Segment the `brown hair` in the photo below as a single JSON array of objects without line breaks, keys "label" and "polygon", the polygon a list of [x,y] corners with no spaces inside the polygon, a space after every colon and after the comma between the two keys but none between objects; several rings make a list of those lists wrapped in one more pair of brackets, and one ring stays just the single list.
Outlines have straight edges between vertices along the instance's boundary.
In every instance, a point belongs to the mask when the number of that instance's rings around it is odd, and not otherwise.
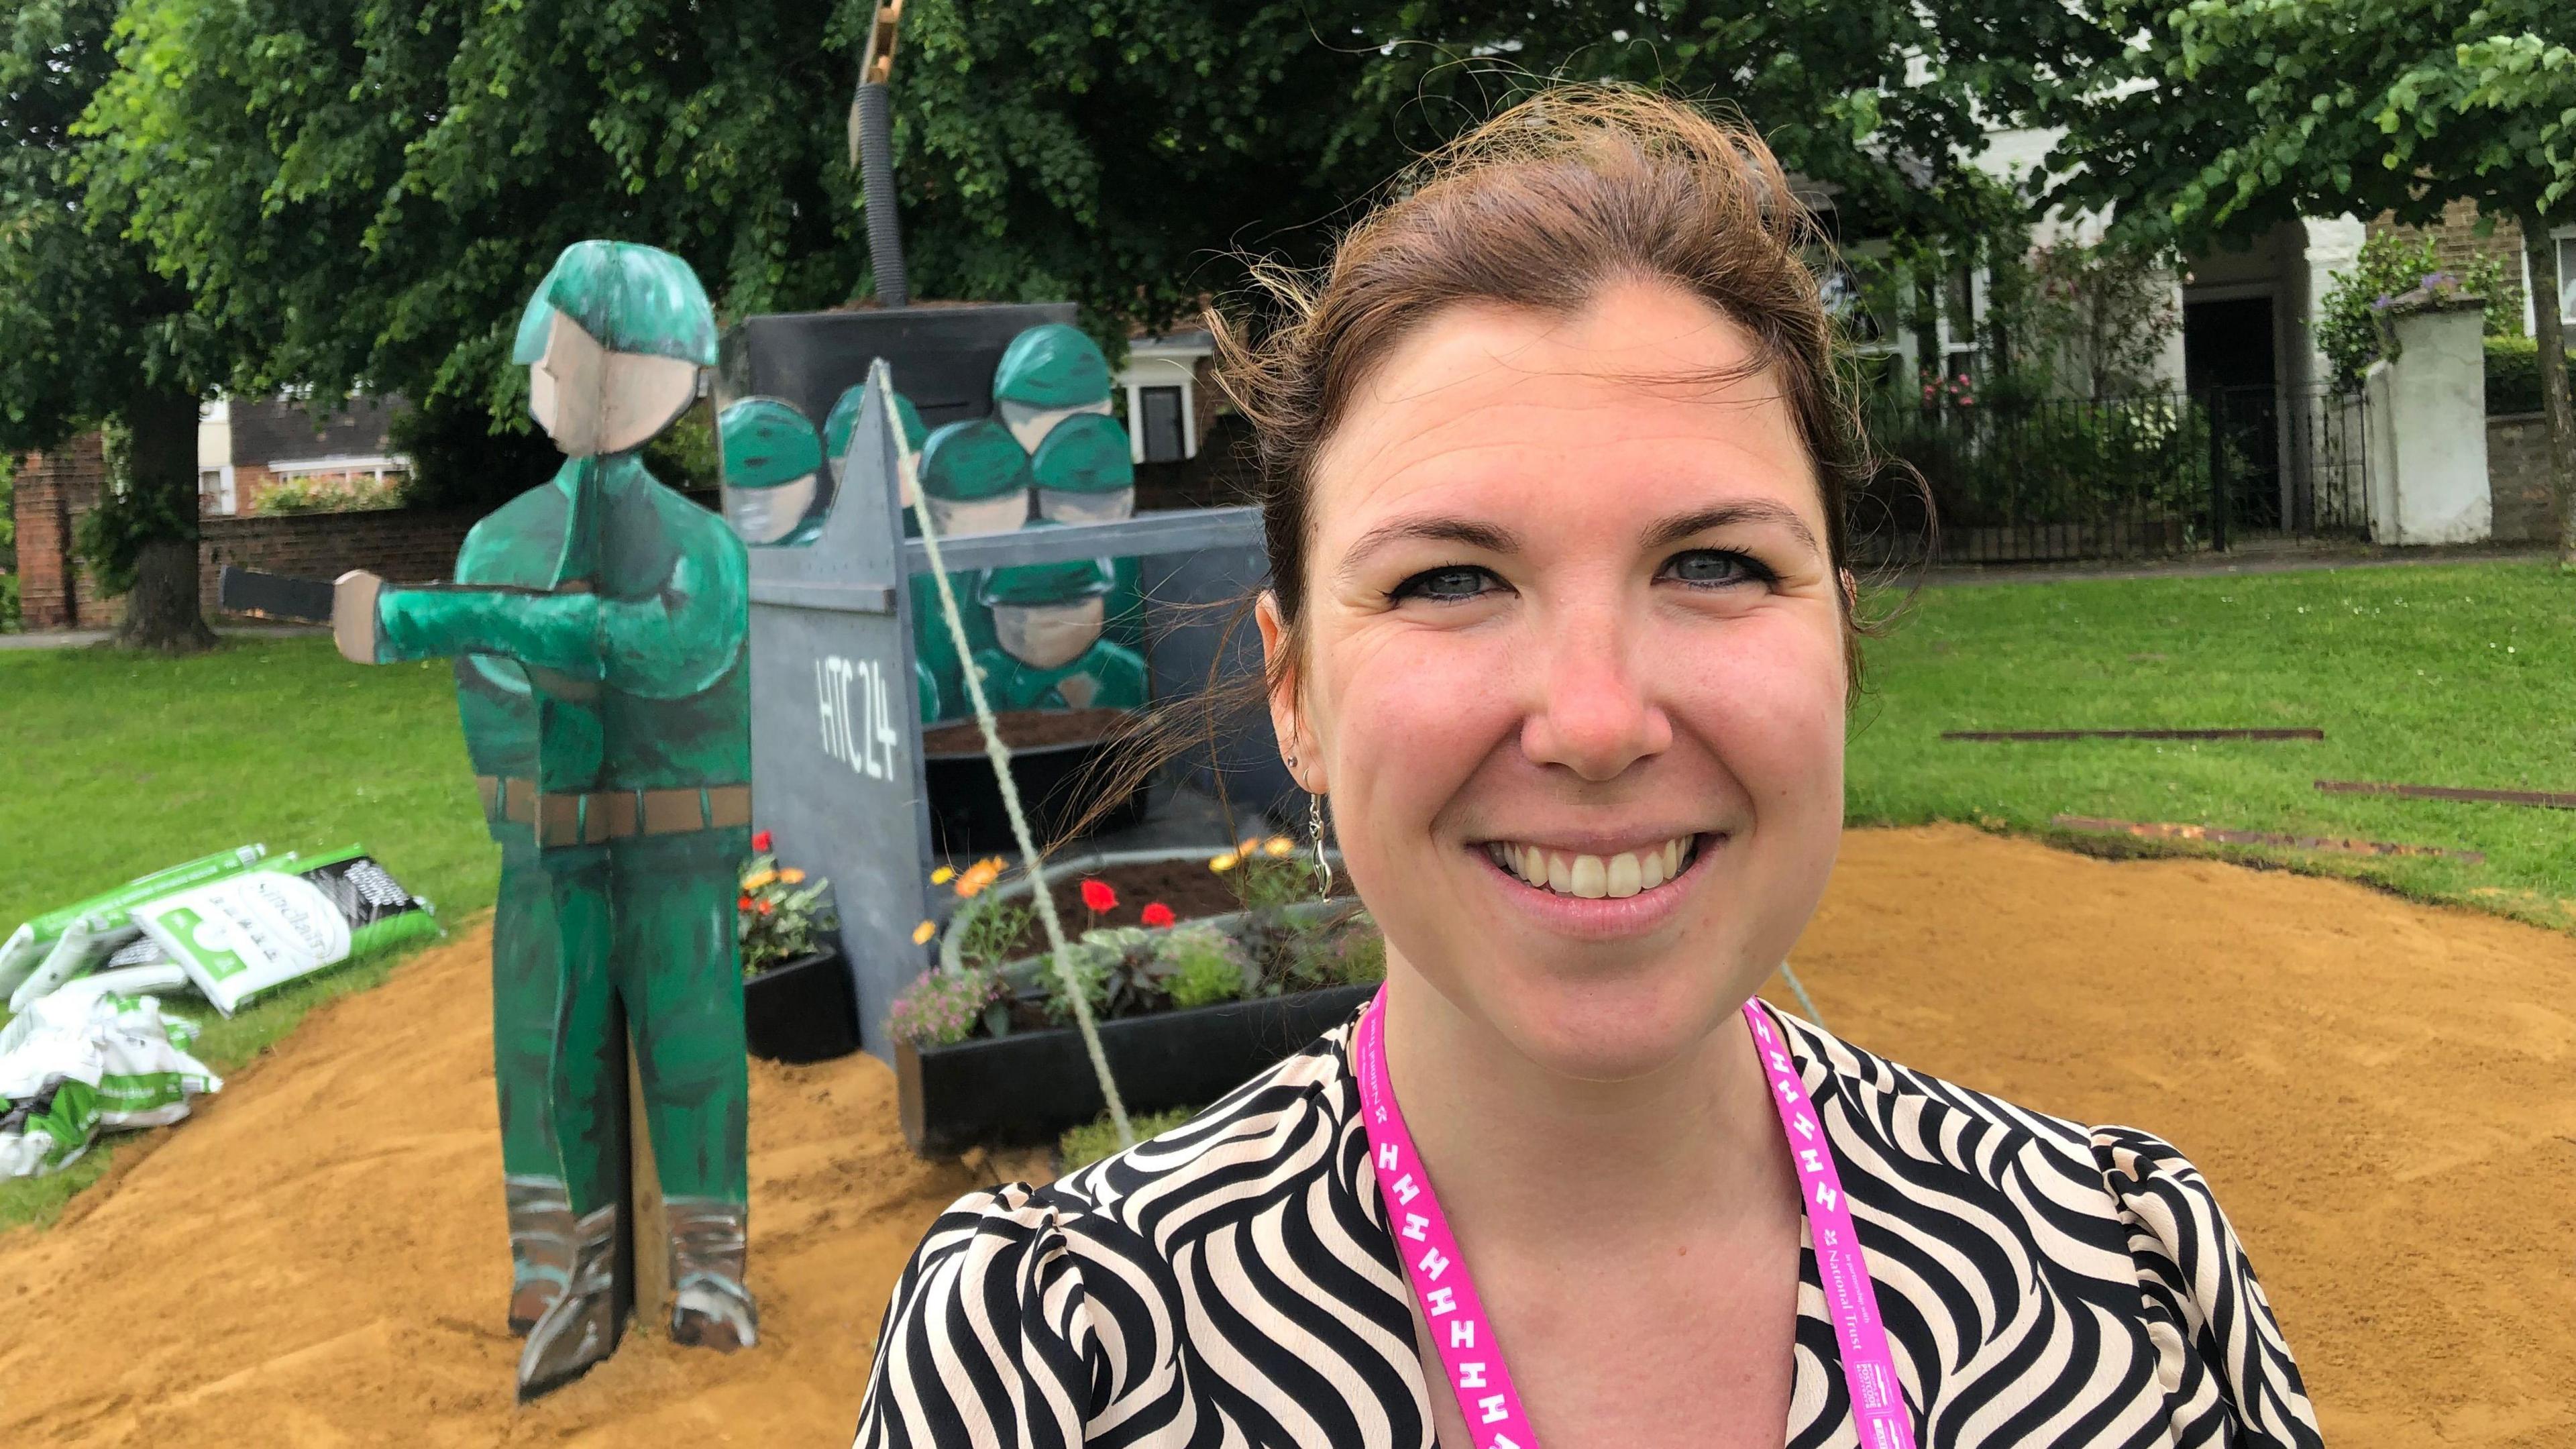
[{"label": "brown hair", "polygon": [[[1849,567],[1848,498],[1866,477],[1866,449],[1833,355],[1834,330],[1805,251],[1823,257],[1828,245],[1767,146],[1749,128],[1713,118],[1685,102],[1631,88],[1568,85],[1550,88],[1492,118],[1399,176],[1391,198],[1344,235],[1319,276],[1258,264],[1253,275],[1278,314],[1256,335],[1211,308],[1220,386],[1251,425],[1273,590],[1292,641],[1301,637],[1314,465],[1365,378],[1401,341],[1446,307],[1475,301],[1570,315],[1616,282],[1657,280],[1679,286],[1743,328],[1757,343],[1750,371],[1774,370],[1817,475],[1831,566]],[[1854,691],[1859,683],[1858,623],[1846,600],[1846,663]]]}]

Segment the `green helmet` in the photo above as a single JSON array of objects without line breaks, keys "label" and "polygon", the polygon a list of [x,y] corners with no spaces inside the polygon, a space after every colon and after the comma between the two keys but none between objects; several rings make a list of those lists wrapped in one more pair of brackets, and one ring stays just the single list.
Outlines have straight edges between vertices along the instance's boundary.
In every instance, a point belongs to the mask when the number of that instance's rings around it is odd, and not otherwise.
[{"label": "green helmet", "polygon": [[1049,431],[1032,456],[1032,469],[1039,488],[1067,492],[1101,493],[1128,490],[1134,486],[1135,474],[1128,431],[1113,417],[1095,413],[1083,413],[1064,418]]},{"label": "green helmet", "polygon": [[[1000,567],[988,571],[977,595],[980,602],[988,606],[1032,606],[1070,602],[1110,592],[1114,582],[1112,560],[1100,558]],[[1042,521],[1032,521],[1030,529],[1054,526]]]},{"label": "green helmet", "polygon": [[1111,392],[1111,379],[1105,355],[1087,335],[1067,324],[1053,323],[1024,330],[1009,345],[994,375],[993,394],[997,402],[1013,402],[1040,409],[1077,408],[1107,402]]},{"label": "green helmet", "polygon": [[710,303],[697,276],[683,260],[668,252],[641,244],[588,240],[573,244],[562,253],[525,308],[516,334],[513,361],[532,364],[545,356],[551,312],[562,311],[609,352],[662,356],[711,367],[717,360],[716,331]]},{"label": "green helmet", "polygon": [[821,471],[822,445],[810,421],[795,406],[774,398],[756,397],[739,400],[725,408],[718,417],[722,479],[729,487],[749,489],[771,488],[809,478]]},{"label": "green helmet", "polygon": [[[850,388],[842,394],[827,417],[823,432],[825,454],[835,460],[843,458],[848,452],[866,394],[865,383]],[[898,392],[893,395],[893,404],[908,448],[917,454],[924,448],[927,433],[917,409],[907,397]]]},{"label": "green helmet", "polygon": [[1032,482],[1027,455],[1006,428],[989,418],[948,424],[930,433],[921,448],[917,466],[920,485],[924,496],[951,502],[974,502],[1028,489]]}]

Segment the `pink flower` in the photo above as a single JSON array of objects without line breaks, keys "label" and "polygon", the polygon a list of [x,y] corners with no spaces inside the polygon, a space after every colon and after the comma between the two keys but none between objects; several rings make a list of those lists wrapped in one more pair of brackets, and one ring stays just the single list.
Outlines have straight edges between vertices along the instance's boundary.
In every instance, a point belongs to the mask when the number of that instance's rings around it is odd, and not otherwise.
[{"label": "pink flower", "polygon": [[1159,901],[1150,903],[1141,912],[1141,923],[1148,928],[1160,928],[1172,926],[1176,919],[1175,914],[1169,906]]},{"label": "pink flower", "polygon": [[1094,913],[1104,913],[1115,908],[1117,904],[1116,892],[1104,882],[1094,879],[1082,881],[1080,888],[1081,897],[1086,909]]}]

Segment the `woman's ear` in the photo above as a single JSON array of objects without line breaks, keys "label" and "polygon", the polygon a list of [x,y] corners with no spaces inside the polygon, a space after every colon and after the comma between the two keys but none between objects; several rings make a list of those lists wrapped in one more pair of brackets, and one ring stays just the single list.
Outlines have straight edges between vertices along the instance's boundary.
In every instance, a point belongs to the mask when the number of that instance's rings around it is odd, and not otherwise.
[{"label": "woman's ear", "polygon": [[1323,793],[1329,788],[1318,743],[1307,728],[1304,713],[1299,707],[1303,683],[1292,630],[1282,615],[1275,593],[1266,589],[1258,596],[1254,612],[1264,651],[1265,677],[1271,681],[1267,702],[1280,751],[1299,787],[1309,793]]}]

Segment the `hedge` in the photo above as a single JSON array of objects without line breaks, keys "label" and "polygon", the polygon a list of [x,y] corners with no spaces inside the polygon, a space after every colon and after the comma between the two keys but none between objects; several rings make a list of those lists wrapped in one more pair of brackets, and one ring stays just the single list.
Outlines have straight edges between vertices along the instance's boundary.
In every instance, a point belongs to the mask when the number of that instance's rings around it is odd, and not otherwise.
[{"label": "hedge", "polygon": [[[2542,406],[2538,346],[2534,339],[2510,337],[2487,337],[2486,342],[2486,412],[2489,417],[2540,412]],[[2576,349],[2571,349],[2566,357],[2571,389],[2576,387]]]}]

